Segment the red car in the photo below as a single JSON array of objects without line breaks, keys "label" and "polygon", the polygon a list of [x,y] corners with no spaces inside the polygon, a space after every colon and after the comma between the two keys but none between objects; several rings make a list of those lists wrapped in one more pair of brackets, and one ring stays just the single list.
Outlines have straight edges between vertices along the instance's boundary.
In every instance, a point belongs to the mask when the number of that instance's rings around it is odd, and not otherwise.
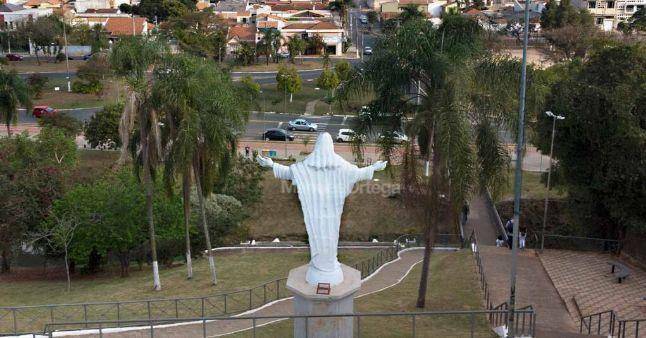
[{"label": "red car", "polygon": [[57,110],[51,107],[47,106],[35,106],[33,109],[33,116],[37,118],[44,117],[50,117],[55,115],[59,112]]},{"label": "red car", "polygon": [[20,55],[16,54],[6,54],[5,57],[6,57],[8,61],[22,61],[23,59],[24,58]]}]

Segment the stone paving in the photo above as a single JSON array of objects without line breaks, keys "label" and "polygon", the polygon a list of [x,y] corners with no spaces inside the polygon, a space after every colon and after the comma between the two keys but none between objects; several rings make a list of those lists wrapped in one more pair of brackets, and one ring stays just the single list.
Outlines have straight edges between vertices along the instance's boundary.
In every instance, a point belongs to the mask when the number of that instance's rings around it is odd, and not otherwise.
[{"label": "stone paving", "polygon": [[[614,310],[620,319],[646,319],[646,273],[638,268],[629,266],[632,274],[619,285],[611,273],[611,267],[606,263],[616,258],[606,254],[587,252],[555,250],[545,250],[540,258],[546,270],[573,317],[585,316],[609,310]],[[646,327],[641,335],[646,338]]]}]

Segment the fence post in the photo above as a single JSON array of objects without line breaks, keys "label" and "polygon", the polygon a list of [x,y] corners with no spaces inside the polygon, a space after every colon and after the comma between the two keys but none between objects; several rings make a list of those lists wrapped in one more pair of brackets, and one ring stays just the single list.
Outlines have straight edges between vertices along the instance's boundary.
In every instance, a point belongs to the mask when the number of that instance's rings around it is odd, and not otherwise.
[{"label": "fence post", "polygon": [[474,338],[475,319],[475,314],[472,312],[470,315],[470,334],[471,338]]},{"label": "fence post", "polygon": [[16,310],[14,307],[12,310],[13,322],[14,334],[17,334],[18,330],[17,329],[17,319]]},{"label": "fence post", "polygon": [[50,322],[54,323],[54,315],[53,310],[54,312],[54,306],[51,306],[50,309]]},{"label": "fence post", "polygon": [[225,292],[224,297],[224,314],[227,314],[227,295]]},{"label": "fence post", "polygon": [[175,307],[175,311],[176,319],[180,318],[179,317],[178,308],[178,300],[177,297],[174,301],[175,305],[174,303]]},{"label": "fence post", "polygon": [[207,334],[206,336],[206,319],[203,318],[202,320],[202,324],[203,338],[206,338]]},{"label": "fence post", "polygon": [[87,304],[83,304],[84,318],[85,325],[86,329],[88,327],[87,320]]},{"label": "fence post", "polygon": [[252,323],[253,337],[255,338],[256,336],[256,319],[254,318],[252,319]]},{"label": "fence post", "polygon": [[415,338],[416,336],[416,318],[414,314],[412,316],[412,337]]},{"label": "fence post", "polygon": [[116,303],[117,309],[117,325],[119,328],[120,324],[120,303],[118,302]]},{"label": "fence post", "polygon": [[102,328],[102,324],[99,324],[99,337],[101,338],[103,337]]},{"label": "fence post", "polygon": [[360,338],[361,336],[361,316],[357,316],[357,338]]},{"label": "fence post", "polygon": [[205,317],[205,298],[203,298],[205,297],[201,298],[201,316],[204,317]]},{"label": "fence post", "polygon": [[150,328],[150,338],[154,338],[154,327],[152,321],[153,320],[149,320]]},{"label": "fence post", "polygon": [[308,329],[309,327],[308,322],[308,318],[306,315],[305,320],[305,337],[308,338]]},{"label": "fence post", "polygon": [[253,309],[252,308],[252,290],[250,287],[249,292],[249,310]]},{"label": "fence post", "polygon": [[263,284],[263,304],[266,304],[267,303],[266,290],[266,284]]},{"label": "fence post", "polygon": [[276,300],[280,299],[280,294],[279,290],[280,286],[280,280],[276,280]]}]

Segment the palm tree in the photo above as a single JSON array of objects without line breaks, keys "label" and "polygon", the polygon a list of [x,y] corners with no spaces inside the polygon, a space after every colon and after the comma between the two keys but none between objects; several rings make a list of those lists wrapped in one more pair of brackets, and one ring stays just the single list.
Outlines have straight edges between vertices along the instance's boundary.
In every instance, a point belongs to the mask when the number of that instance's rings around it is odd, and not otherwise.
[{"label": "palm tree", "polygon": [[12,136],[11,128],[11,124],[16,124],[18,117],[18,107],[23,106],[29,111],[32,104],[29,87],[22,78],[20,78],[14,70],[8,71],[0,70],[0,112],[2,119],[6,126],[8,138]]},{"label": "palm tree", "polygon": [[177,170],[182,177],[182,183],[187,252],[187,266],[190,262],[190,240],[189,236],[191,176],[192,172],[199,202],[200,220],[204,233],[212,283],[216,284],[217,280],[209,230],[207,224],[204,197],[209,195],[216,180],[223,179],[228,171],[232,152],[236,152],[235,139],[243,130],[246,117],[239,109],[240,105],[230,77],[217,67],[213,61],[183,55],[167,56],[162,67],[163,71],[155,74],[155,85],[153,90],[158,109],[164,112],[167,123],[164,127],[168,142],[165,172],[166,181],[172,183]]},{"label": "palm tree", "polygon": [[425,17],[424,13],[422,13],[417,5],[413,4],[408,4],[402,8],[402,12],[399,15],[399,20],[403,23],[407,22],[411,20],[416,20],[421,19]]},{"label": "palm tree", "polygon": [[[159,125],[159,120],[151,92],[152,84],[146,74],[148,70],[154,67],[166,50],[166,46],[157,41],[144,37],[127,37],[120,40],[114,47],[110,56],[111,64],[116,73],[125,79],[127,86],[127,99],[121,119],[119,129],[122,140],[122,152],[119,163],[123,163],[127,157],[127,151],[130,150],[134,159],[133,164],[137,173],[141,173],[146,199],[146,216],[148,222],[153,271],[153,288],[157,291],[161,290],[161,283],[159,278],[153,210],[153,185],[152,176],[155,167],[160,158],[161,148]],[[136,121],[139,128],[133,135],[132,133]]]},{"label": "palm tree", "polygon": [[[419,147],[406,145],[402,173],[402,195],[406,203],[423,210],[425,249],[417,303],[422,309],[425,305],[431,250],[440,222],[456,223],[458,211],[478,186],[483,189],[493,189],[504,185],[509,158],[497,135],[497,125],[513,126],[515,97],[520,66],[517,61],[490,56],[482,46],[482,34],[478,24],[471,20],[455,15],[447,15],[439,27],[435,28],[424,20],[414,19],[408,21],[382,39],[373,57],[366,62],[364,70],[344,85],[342,96],[347,97],[348,92],[370,89],[376,92],[376,98],[371,105],[377,113],[364,121],[358,132],[376,127],[399,129],[404,119],[411,117],[408,133],[417,136]],[[418,174],[418,155],[425,156],[432,164],[432,173],[429,178]],[[410,87],[418,88],[411,93]]]},{"label": "palm tree", "polygon": [[267,64],[268,66],[270,56],[273,54],[276,63],[278,60],[277,53],[281,46],[281,42],[282,36],[281,32],[275,28],[265,28],[260,30],[263,34],[261,39],[259,43],[259,49],[261,49],[265,55]]}]

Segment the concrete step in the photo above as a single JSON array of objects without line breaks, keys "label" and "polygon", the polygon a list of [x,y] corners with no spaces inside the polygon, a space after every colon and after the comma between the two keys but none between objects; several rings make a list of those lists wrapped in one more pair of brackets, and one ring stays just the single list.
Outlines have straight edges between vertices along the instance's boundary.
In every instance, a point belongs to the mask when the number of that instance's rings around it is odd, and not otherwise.
[{"label": "concrete step", "polygon": [[568,332],[558,331],[552,331],[546,330],[536,329],[536,333],[535,337],[538,338],[607,338],[607,336],[600,335],[596,335],[590,334],[592,335],[585,334]]}]

